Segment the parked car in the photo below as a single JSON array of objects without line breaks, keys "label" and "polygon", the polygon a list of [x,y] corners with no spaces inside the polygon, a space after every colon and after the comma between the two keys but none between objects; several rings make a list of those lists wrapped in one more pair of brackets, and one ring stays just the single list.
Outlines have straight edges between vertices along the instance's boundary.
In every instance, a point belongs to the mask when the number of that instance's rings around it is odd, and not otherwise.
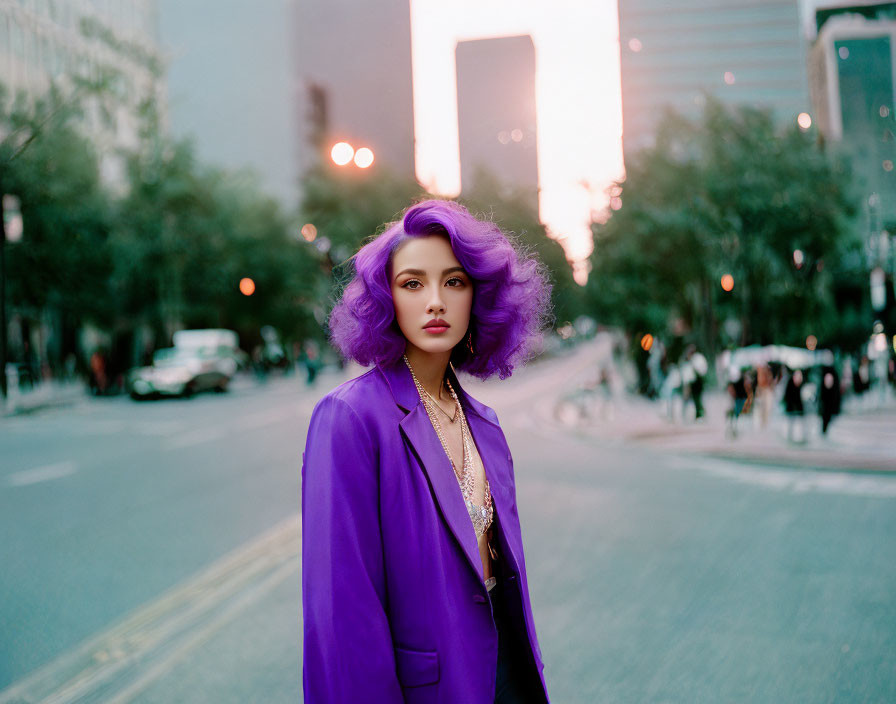
[{"label": "parked car", "polygon": [[128,389],[131,396],[136,399],[158,396],[189,396],[197,392],[205,390],[226,391],[230,381],[236,372],[238,365],[234,350],[227,345],[219,346],[191,346],[166,348],[158,350],[153,354],[153,365],[134,369],[128,374]]}]

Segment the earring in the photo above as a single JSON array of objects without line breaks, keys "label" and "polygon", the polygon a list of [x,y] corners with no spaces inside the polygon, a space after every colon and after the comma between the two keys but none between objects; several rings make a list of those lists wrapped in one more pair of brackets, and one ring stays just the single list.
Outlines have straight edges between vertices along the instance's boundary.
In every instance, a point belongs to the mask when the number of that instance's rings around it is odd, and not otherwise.
[{"label": "earring", "polygon": [[472,332],[468,333],[467,342],[467,347],[470,353],[471,354],[475,354],[472,342]]}]

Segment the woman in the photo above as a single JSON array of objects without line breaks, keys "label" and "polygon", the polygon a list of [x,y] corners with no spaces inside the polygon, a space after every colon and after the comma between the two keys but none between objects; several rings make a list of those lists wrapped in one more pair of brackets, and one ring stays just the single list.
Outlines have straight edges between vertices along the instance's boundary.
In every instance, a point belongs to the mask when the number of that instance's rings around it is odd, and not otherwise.
[{"label": "woman", "polygon": [[494,702],[547,702],[542,662],[530,606],[511,455],[494,411],[463,392],[453,368],[481,377],[507,377],[538,341],[549,303],[549,288],[536,262],[519,254],[495,225],[477,220],[458,204],[434,200],[417,204],[355,255],[355,275],[329,320],[333,342],[347,357],[374,368],[328,393],[313,410],[303,461],[302,505],[305,702],[484,704]]}]

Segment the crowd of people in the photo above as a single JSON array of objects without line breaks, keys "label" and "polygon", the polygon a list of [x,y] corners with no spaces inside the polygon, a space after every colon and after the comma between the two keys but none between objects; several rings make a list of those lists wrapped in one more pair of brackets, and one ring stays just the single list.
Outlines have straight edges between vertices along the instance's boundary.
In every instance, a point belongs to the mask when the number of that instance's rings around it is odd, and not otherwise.
[{"label": "crowd of people", "polygon": [[[887,388],[896,386],[896,364],[892,358],[888,360],[888,368],[877,369],[872,360],[863,355],[857,359],[846,357],[837,365],[831,360],[819,364],[789,365],[781,361],[770,360],[751,364],[730,364],[731,357],[721,358],[717,376],[729,399],[726,415],[726,434],[732,438],[737,437],[746,416],[762,432],[768,427],[777,407],[786,419],[786,436],[789,442],[800,444],[808,442],[810,436],[809,417],[817,413],[822,438],[827,435],[833,421],[841,412],[846,396],[859,406],[873,403],[872,388],[880,388],[885,395]],[[701,421],[706,415],[703,397],[708,378],[708,362],[693,344],[688,347],[677,362],[671,362],[662,344],[655,341],[647,360],[648,382],[646,395],[664,402],[666,416],[673,421]]]}]

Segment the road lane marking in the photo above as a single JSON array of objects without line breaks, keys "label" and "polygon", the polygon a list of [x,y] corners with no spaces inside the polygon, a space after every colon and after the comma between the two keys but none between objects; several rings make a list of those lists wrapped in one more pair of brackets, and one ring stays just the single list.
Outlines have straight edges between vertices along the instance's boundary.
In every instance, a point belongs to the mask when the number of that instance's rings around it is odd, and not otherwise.
[{"label": "road lane marking", "polygon": [[221,614],[202,627],[197,629],[187,638],[164,656],[161,660],[150,667],[128,686],[114,696],[105,700],[106,704],[127,704],[149,686],[180,664],[189,654],[208,641],[211,637],[252,605],[259,601],[285,580],[297,572],[299,568],[298,559],[286,563],[224,609]]},{"label": "road lane marking", "polygon": [[301,517],[297,514],[280,523],[263,535],[222,558],[187,581],[133,612],[117,624],[57,658],[0,693],[0,704],[17,704],[24,702],[59,704],[98,700],[125,704],[182,661],[223,627],[300,569]]},{"label": "road lane marking", "polygon": [[7,483],[12,486],[23,486],[53,480],[74,474],[78,468],[77,463],[70,461],[65,461],[42,466],[14,473],[7,477]]}]

